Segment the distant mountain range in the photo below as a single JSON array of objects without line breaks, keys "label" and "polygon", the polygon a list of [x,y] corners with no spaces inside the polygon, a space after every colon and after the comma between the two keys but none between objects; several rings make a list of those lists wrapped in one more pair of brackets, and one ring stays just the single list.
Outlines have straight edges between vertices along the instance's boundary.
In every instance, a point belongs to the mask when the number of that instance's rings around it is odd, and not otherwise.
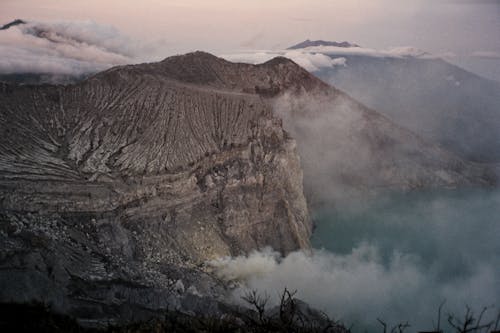
[{"label": "distant mountain range", "polygon": [[300,49],[309,47],[328,46],[347,48],[352,47],[359,47],[359,45],[347,42],[348,41],[340,42],[331,41],[317,40],[310,40],[308,39],[304,41],[292,46],[287,49],[289,50]]},{"label": "distant mountain range", "polygon": [[[324,48],[311,51],[329,56],[333,59],[341,57],[345,59],[342,66],[322,67],[313,73],[320,78],[346,92],[361,102],[385,115],[395,122],[415,132],[427,140],[437,142],[447,149],[455,152],[465,158],[480,162],[500,162],[500,82],[486,79],[424,52],[409,52],[402,57],[399,52],[383,53],[354,51],[350,53],[339,50]],[[310,52],[304,48],[303,52]]]}]

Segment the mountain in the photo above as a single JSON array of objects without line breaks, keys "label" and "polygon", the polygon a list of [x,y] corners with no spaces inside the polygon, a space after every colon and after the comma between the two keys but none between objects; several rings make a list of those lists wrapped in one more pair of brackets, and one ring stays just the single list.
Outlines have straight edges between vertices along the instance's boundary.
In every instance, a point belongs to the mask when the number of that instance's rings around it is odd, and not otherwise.
[{"label": "mountain", "polygon": [[0,84],[0,238],[0,284],[0,302],[41,302],[77,319],[87,327],[145,319],[168,308],[190,313],[200,311],[205,314],[219,311],[226,286],[212,274],[206,261],[223,256],[234,256],[269,246],[284,254],[297,249],[308,250],[312,226],[304,196],[301,160],[306,191],[312,198],[346,186],[366,188],[383,187],[403,188],[489,184],[492,180],[484,166],[467,162],[419,137],[318,79],[290,60],[280,57],[259,65],[232,63],[203,52],[194,52],[155,63],[114,67],[71,85],[32,85]]},{"label": "mountain", "polygon": [[25,24],[27,23],[25,21],[20,19],[17,19],[0,27],[0,30],[6,30],[14,26]]},{"label": "mountain", "polygon": [[364,104],[382,113],[396,123],[413,131],[426,140],[439,143],[442,147],[470,160],[487,163],[500,163],[500,87],[500,83],[486,79],[462,69],[441,59],[427,55],[401,56],[396,53],[367,55],[326,50],[324,54],[334,59],[338,57],[345,59],[344,65],[320,69],[313,73],[325,81],[345,91]]},{"label": "mountain", "polygon": [[312,41],[308,39],[304,41],[290,47],[287,49],[290,50],[301,49],[310,47],[327,46],[339,47],[344,48],[359,47],[359,45],[347,42],[348,41],[340,42],[330,41],[318,40],[314,40]]},{"label": "mountain", "polygon": [[113,68],[74,85],[62,86],[38,86],[1,84],[0,89],[0,132],[3,138],[0,144],[0,246],[2,250],[0,279],[2,286],[0,301],[44,302],[87,323],[133,320],[180,302],[177,290],[189,290],[182,294],[189,299],[221,292],[218,280],[210,277],[200,265],[217,257],[247,253],[251,250],[269,246],[284,253],[298,249],[308,249],[311,225],[302,189],[302,174],[294,141],[285,133],[264,97],[271,96],[281,89],[300,89],[300,81],[306,86],[325,85],[286,59],[278,59],[259,66],[234,65],[205,53],[200,52],[166,59],[159,63]]}]

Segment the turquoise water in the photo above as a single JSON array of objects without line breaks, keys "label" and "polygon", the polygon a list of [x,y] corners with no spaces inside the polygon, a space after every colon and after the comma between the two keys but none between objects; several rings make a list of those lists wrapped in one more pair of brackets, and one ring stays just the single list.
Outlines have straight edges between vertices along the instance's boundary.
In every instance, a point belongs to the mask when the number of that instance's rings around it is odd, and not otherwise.
[{"label": "turquoise water", "polygon": [[[374,310],[376,314],[366,316],[372,319],[378,316],[395,321],[399,318],[422,325],[429,323],[425,329],[433,328],[430,323],[440,302],[446,300],[446,311],[462,313],[466,304],[475,307],[478,313],[483,306],[497,305],[496,312],[500,307],[500,191],[489,189],[468,189],[386,194],[375,198],[354,201],[341,207],[327,207],[314,212],[313,216],[316,226],[312,240],[314,248],[324,250],[319,252],[342,258],[350,258],[362,248],[373,248],[377,255],[364,261],[382,265],[385,270],[384,277],[373,282],[373,289],[384,279],[394,278],[399,285],[398,276],[403,280],[408,280],[408,287],[397,285],[385,294],[378,294],[381,306]],[[336,309],[343,309],[337,303],[351,304],[351,313],[347,318],[362,321],[362,316],[353,314],[357,307],[363,312],[372,311],[361,298],[358,305],[355,297],[335,302]],[[395,263],[401,257],[406,258],[404,269],[394,270]],[[354,274],[350,278],[356,282],[360,277]],[[413,272],[404,276],[402,272]],[[361,288],[366,287],[360,281]]]},{"label": "turquoise water", "polygon": [[252,253],[246,257],[232,258],[226,265],[230,271],[246,277],[246,284],[236,295],[244,295],[245,291],[256,290],[266,295],[271,295],[271,302],[279,303],[279,291],[286,287],[290,290],[297,290],[297,297],[328,314],[332,318],[353,326],[352,332],[383,332],[377,319],[383,319],[388,325],[388,333],[396,324],[409,322],[412,326],[404,332],[432,331],[437,320],[438,307],[444,301],[442,324],[443,332],[455,332],[447,324],[447,316],[449,312],[462,319],[467,305],[477,314],[486,306],[494,306],[484,315],[483,322],[495,319],[500,308],[500,190],[484,189],[471,189],[456,191],[426,191],[407,193],[393,193],[355,200],[315,211],[313,215],[316,226],[312,240],[314,247],[312,255],[299,251],[281,257],[269,250]]},{"label": "turquoise water", "polygon": [[314,248],[322,248],[338,254],[347,254],[362,243],[376,244],[386,259],[395,250],[413,253],[424,259],[427,264],[440,259],[454,257],[454,263],[473,258],[476,259],[500,256],[500,191],[488,190],[470,190],[468,191],[452,191],[401,193],[392,194],[356,203],[340,208],[324,208],[312,214],[315,225],[312,241]]}]

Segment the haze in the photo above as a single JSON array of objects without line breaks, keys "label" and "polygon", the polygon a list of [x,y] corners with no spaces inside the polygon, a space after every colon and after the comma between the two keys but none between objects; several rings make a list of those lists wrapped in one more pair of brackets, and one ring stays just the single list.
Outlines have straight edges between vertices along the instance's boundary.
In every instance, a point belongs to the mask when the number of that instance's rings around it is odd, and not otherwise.
[{"label": "haze", "polygon": [[463,0],[410,0],[406,1],[386,0],[331,1],[323,0],[258,0],[254,1],[234,0],[203,1],[199,0],[175,1],[145,0],[141,1],[121,0],[100,1],[96,0],[82,1],[40,0],[2,0],[0,6],[0,21],[6,23],[16,18],[31,20],[91,20],[101,24],[111,25],[133,38],[144,40],[161,48],[163,56],[200,49],[217,53],[245,49],[282,49],[304,39],[348,40],[371,48],[385,48],[393,46],[414,46],[433,53],[446,55],[447,59],[484,76],[500,81],[500,2],[496,0],[467,1]]}]

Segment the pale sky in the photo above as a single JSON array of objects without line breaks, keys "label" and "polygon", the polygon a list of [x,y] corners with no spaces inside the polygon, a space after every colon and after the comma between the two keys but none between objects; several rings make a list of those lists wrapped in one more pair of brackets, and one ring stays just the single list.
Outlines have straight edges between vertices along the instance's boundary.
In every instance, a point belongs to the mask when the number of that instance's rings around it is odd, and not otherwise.
[{"label": "pale sky", "polygon": [[91,20],[101,24],[111,25],[132,38],[163,46],[164,56],[195,50],[204,50],[212,52],[229,52],[242,49],[281,49],[308,38],[354,42],[370,48],[384,48],[398,46],[413,46],[435,53],[453,53],[457,55],[455,62],[484,75],[500,79],[500,0],[213,0],[32,0],[0,0],[0,23],[6,23],[16,18],[39,21],[48,20]]}]

